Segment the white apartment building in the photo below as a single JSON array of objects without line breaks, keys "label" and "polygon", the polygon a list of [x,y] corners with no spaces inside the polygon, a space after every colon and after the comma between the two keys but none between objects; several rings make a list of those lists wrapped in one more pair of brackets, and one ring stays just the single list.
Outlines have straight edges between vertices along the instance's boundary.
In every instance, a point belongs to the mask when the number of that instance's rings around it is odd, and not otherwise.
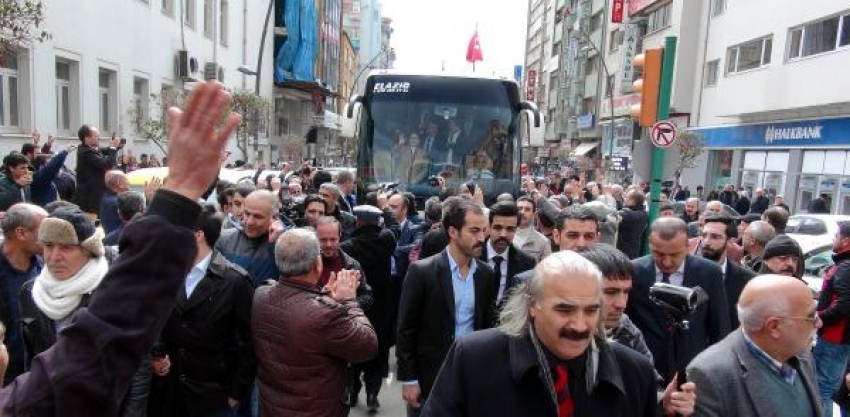
[{"label": "white apartment building", "polygon": [[706,17],[701,24],[706,41],[695,57],[699,62],[692,103],[691,126],[700,126],[693,131],[703,136],[708,150],[698,168],[686,172],[682,182],[693,184],[702,183],[713,186],[731,183],[750,189],[764,188],[772,195],[781,194],[794,212],[804,211],[813,197],[826,193],[834,213],[850,214],[850,127],[850,3],[837,1],[711,0],[704,3],[701,14]]},{"label": "white apartment building", "polygon": [[[46,20],[43,27],[52,34],[52,39],[20,51],[0,68],[0,154],[19,149],[25,141],[29,141],[31,131],[38,130],[44,141],[49,133],[57,137],[56,150],[64,149],[68,144],[79,142],[75,134],[82,123],[98,126],[105,144],[112,133],[128,138],[127,148],[137,156],[142,153],[152,153],[162,157],[163,153],[153,142],[138,136],[130,110],[135,108],[146,117],[159,110],[149,96],[170,88],[189,89],[195,79],[218,78],[230,89],[254,91],[254,78],[241,73],[236,69],[243,64],[255,71],[268,2],[256,0],[44,0]],[[271,98],[273,85],[272,18],[266,41],[261,77],[261,95]],[[232,140],[228,162],[243,158]],[[254,149],[248,149],[248,159],[253,161],[257,154]],[[68,158],[68,165],[74,167],[76,158]]]}]

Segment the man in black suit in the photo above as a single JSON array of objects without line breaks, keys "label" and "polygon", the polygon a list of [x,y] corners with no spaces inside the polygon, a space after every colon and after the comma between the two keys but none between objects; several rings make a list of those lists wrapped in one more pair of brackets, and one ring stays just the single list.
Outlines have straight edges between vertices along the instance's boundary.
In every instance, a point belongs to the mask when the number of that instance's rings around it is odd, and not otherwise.
[{"label": "man in black suit", "polygon": [[121,140],[113,136],[109,147],[98,148],[100,136],[95,126],[83,125],[78,131],[78,138],[82,142],[77,152],[77,188],[74,202],[85,212],[96,215],[99,209],[102,196],[105,190],[105,173],[116,165],[117,150],[121,148]]},{"label": "man in black suit", "polygon": [[411,265],[405,278],[399,307],[396,352],[398,367],[398,379],[402,384],[403,397],[408,406],[408,416],[417,416],[429,393],[444,359],[454,341],[474,331],[492,327],[495,321],[494,306],[497,289],[492,269],[484,262],[479,260],[485,246],[487,223],[482,207],[469,200],[461,199],[456,204],[450,205],[444,213],[443,222],[449,236],[449,246],[439,254],[416,262]]},{"label": "man in black suit", "polygon": [[626,312],[638,328],[642,331],[655,360],[655,368],[668,382],[676,371],[670,356],[670,349],[673,336],[668,329],[666,313],[649,298],[649,288],[658,281],[686,287],[701,287],[709,297],[708,301],[699,306],[689,318],[690,326],[684,359],[679,357],[679,364],[685,364],[711,344],[723,339],[730,330],[729,316],[721,269],[716,264],[701,258],[687,255],[688,228],[686,224],[679,218],[660,218],[651,225],[650,238],[652,254],[634,260],[635,274],[629,305]]},{"label": "man in black suit", "polygon": [[731,239],[736,238],[737,230],[730,218],[712,213],[707,213],[705,220],[705,224],[702,229],[701,252],[702,257],[714,262],[720,266],[723,273],[724,286],[727,298],[727,303],[729,308],[730,328],[734,329],[740,326],[736,307],[742,290],[749,280],[757,274],[733,262],[727,255],[727,248]]},{"label": "man in black suit", "polygon": [[519,211],[517,205],[512,202],[498,202],[490,208],[489,219],[490,224],[489,237],[486,242],[486,250],[482,251],[481,260],[487,263],[494,271],[495,278],[494,282],[497,286],[498,290],[496,301],[499,305],[508,293],[519,283],[515,278],[518,273],[532,270],[536,264],[535,258],[511,245],[519,223]]}]

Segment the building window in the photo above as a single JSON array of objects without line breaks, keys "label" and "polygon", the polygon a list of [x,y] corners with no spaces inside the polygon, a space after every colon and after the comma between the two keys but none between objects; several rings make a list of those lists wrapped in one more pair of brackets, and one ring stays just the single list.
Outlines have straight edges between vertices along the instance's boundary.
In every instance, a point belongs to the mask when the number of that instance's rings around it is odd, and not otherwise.
[{"label": "building window", "polygon": [[623,44],[625,32],[620,29],[616,29],[610,32],[609,41],[609,54],[616,52],[619,48],[619,46]]},{"label": "building window", "polygon": [[704,86],[707,87],[716,86],[718,77],[719,65],[719,60],[714,60],[706,63],[705,69],[704,82]]},{"label": "building window", "polygon": [[116,72],[101,68],[99,71],[99,105],[100,123],[101,131],[105,132],[114,131],[117,126],[117,104],[115,88],[116,84],[115,79]]},{"label": "building window", "polygon": [[789,59],[804,57],[818,54],[834,50],[845,46],[850,45],[850,13],[842,15],[835,16],[815,22],[799,27],[790,29],[789,55]]},{"label": "building window", "polygon": [[182,6],[183,24],[191,28],[195,28],[195,0],[182,0]]},{"label": "building window", "polygon": [[11,54],[0,60],[0,127],[15,127],[19,126],[19,96],[18,92],[19,88],[18,82],[19,78],[18,69],[18,56]]},{"label": "building window", "polygon": [[595,14],[590,17],[589,26],[589,32],[591,33],[595,32],[600,29],[602,22],[602,13],[600,12]]},{"label": "building window", "polygon": [[579,114],[587,114],[594,113],[595,115],[595,99],[592,97],[586,97],[582,99],[581,108],[581,113]]},{"label": "building window", "polygon": [[204,33],[207,38],[212,38],[214,31],[214,19],[213,0],[204,0],[203,15]]},{"label": "building window", "polygon": [[588,76],[592,74],[596,71],[597,63],[597,56],[593,56],[595,57],[590,57],[585,60],[585,76]]},{"label": "building window", "polygon": [[57,131],[69,132],[73,123],[72,116],[73,112],[72,105],[75,100],[78,89],[78,81],[76,75],[77,63],[69,61],[57,60],[56,65],[56,97]]},{"label": "building window", "polygon": [[615,84],[616,74],[611,74],[606,80],[605,93],[605,97],[610,97],[612,96]]},{"label": "building window", "polygon": [[670,26],[672,3],[672,1],[656,9],[649,13],[647,27],[647,35],[666,28]]},{"label": "building window", "polygon": [[161,9],[162,13],[170,17],[173,17],[174,5],[174,0],[161,0]]},{"label": "building window", "polygon": [[726,0],[712,0],[712,17],[716,17],[724,13],[724,12],[726,8]]},{"label": "building window", "polygon": [[736,46],[730,47],[727,54],[727,62],[726,75],[763,67],[769,64],[771,59],[772,37],[766,37],[747,42]]},{"label": "building window", "polygon": [[141,126],[148,121],[149,115],[149,85],[146,79],[135,77],[133,85],[133,93],[134,123],[137,131],[141,131]]},{"label": "building window", "polygon": [[228,46],[229,15],[229,4],[227,0],[221,0],[220,5],[220,17],[219,38],[221,45]]}]

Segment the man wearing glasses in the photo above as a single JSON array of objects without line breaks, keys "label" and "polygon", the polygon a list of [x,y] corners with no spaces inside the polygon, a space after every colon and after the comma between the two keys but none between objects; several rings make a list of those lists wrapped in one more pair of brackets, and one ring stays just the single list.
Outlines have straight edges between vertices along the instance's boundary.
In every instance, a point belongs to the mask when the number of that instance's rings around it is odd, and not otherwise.
[{"label": "man wearing glasses", "polygon": [[816,330],[822,325],[809,289],[802,280],[782,275],[763,275],[752,279],[743,290],[737,308],[741,327],[697,356],[687,368],[687,378],[698,386],[695,414],[705,416],[823,416],[811,357],[809,353]]}]

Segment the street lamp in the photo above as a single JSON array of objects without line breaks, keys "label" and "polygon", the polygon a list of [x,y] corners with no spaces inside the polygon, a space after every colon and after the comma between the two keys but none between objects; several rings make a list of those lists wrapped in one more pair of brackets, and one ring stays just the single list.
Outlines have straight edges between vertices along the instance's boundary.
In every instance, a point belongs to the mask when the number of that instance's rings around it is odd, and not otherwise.
[{"label": "street lamp", "polygon": [[609,101],[610,115],[610,125],[608,138],[609,142],[608,165],[606,171],[606,179],[611,183],[611,167],[613,163],[614,131],[614,110],[613,101],[614,85],[608,85],[612,82],[610,73],[605,62],[605,57],[597,47],[591,40],[588,34],[582,32],[578,32],[582,37],[586,44],[581,50],[582,52],[586,53],[592,50],[596,52],[606,77],[606,89],[610,89],[610,93],[608,97]]},{"label": "street lamp", "polygon": [[[242,65],[237,68],[238,71],[246,75],[255,77],[255,93],[259,98],[260,94],[260,85],[265,42],[270,19],[272,13],[274,8],[274,4],[275,0],[270,0],[269,2],[259,46],[259,49],[257,63],[255,70],[245,65]],[[254,142],[255,152],[259,152],[258,148],[259,144],[259,129],[260,113],[259,108],[255,110],[256,123],[254,135]],[[271,152],[269,152],[270,163],[271,161]]]}]

